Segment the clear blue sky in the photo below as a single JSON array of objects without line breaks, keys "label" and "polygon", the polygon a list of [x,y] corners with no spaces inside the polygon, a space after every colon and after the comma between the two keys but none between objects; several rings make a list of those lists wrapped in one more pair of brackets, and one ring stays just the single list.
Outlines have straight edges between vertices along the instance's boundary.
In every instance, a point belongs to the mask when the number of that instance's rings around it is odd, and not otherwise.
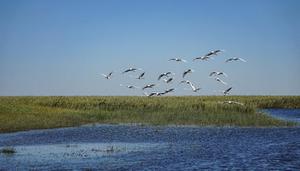
[{"label": "clear blue sky", "polygon": [[[0,95],[142,95],[141,90],[130,90],[118,84],[130,84],[141,86],[147,83],[159,83],[157,90],[164,90],[167,86],[162,82],[157,82],[156,78],[160,72],[171,71],[175,72],[176,81],[180,81],[181,72],[188,68],[192,68],[196,71],[187,78],[203,88],[199,95],[216,94],[215,90],[222,90],[230,86],[234,87],[231,94],[240,95],[300,95],[300,1],[294,0],[183,0],[88,0],[0,0]],[[131,78],[138,73],[129,74],[125,76],[118,74],[129,66],[143,68],[146,72],[146,79],[141,81]],[[213,49],[225,49],[226,52],[207,62],[200,61],[192,62],[192,58],[203,55]],[[209,72],[213,70],[222,70],[230,76],[224,79],[229,85],[225,86],[208,77]],[[169,87],[177,87],[177,95],[193,95],[191,91],[185,90],[186,86],[174,83]],[[225,64],[225,59],[236,56],[246,59],[246,63],[240,62]],[[174,57],[181,57],[188,60],[186,64],[171,63],[167,60]],[[100,74],[115,71],[114,79],[106,80]]]}]

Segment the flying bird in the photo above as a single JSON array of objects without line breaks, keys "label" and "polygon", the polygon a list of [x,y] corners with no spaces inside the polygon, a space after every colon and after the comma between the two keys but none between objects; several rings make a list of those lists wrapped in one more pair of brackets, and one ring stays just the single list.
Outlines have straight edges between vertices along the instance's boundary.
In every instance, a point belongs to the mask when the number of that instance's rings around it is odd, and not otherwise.
[{"label": "flying bird", "polygon": [[241,58],[235,57],[231,58],[230,58],[225,61],[225,62],[238,61],[246,62],[246,60]]},{"label": "flying bird", "polygon": [[170,61],[183,62],[188,62],[186,60],[178,58],[172,58],[168,60]]},{"label": "flying bird", "polygon": [[232,87],[229,88],[223,91],[224,96],[228,95],[229,93],[230,90],[231,92]]},{"label": "flying bird", "polygon": [[188,80],[182,80],[179,84],[184,83],[189,84],[192,83]]},{"label": "flying bird", "polygon": [[226,78],[227,76],[227,74],[223,72],[215,71],[214,71],[210,73],[209,76],[213,76],[224,75]]},{"label": "flying bird", "polygon": [[157,92],[152,92],[149,94],[145,92],[144,93],[147,97],[151,97],[155,95],[157,96],[159,93]]},{"label": "flying bird", "polygon": [[[127,88],[131,89],[135,89],[139,88],[139,87],[132,85],[126,85]],[[120,86],[126,86],[121,84],[120,84]]]},{"label": "flying bird", "polygon": [[220,102],[218,103],[227,104],[235,104],[239,105],[244,106],[244,104],[240,102],[232,101],[228,100],[230,101],[226,101]]},{"label": "flying bird", "polygon": [[164,94],[165,93],[166,94],[172,92],[174,92],[175,89],[173,88],[172,88],[165,90]]},{"label": "flying bird", "polygon": [[169,79],[165,79],[163,80],[167,83],[170,83],[173,79],[174,78],[170,78]]},{"label": "flying bird", "polygon": [[198,59],[205,60],[206,61],[210,59],[212,55],[219,55],[217,54],[224,51],[222,50],[215,50],[211,51],[205,55],[201,57],[197,57],[192,60],[194,61]]},{"label": "flying bird", "polygon": [[138,69],[134,68],[129,68],[122,72],[123,74],[129,72],[134,72]]},{"label": "flying bird", "polygon": [[196,92],[202,88],[198,87],[195,87],[191,82],[187,80],[184,80],[179,83],[185,83],[189,85],[191,86],[189,87],[191,87],[193,92]]},{"label": "flying bird", "polygon": [[192,60],[194,61],[200,59],[201,60],[205,60],[206,61],[210,59],[210,57],[208,56],[200,56],[202,57],[197,57]]},{"label": "flying bird", "polygon": [[137,79],[144,79],[145,72],[144,72],[140,74]]},{"label": "flying bird", "polygon": [[191,69],[186,69],[188,70],[184,71],[182,77],[184,78],[188,73],[192,73],[194,71]]},{"label": "flying bird", "polygon": [[164,92],[159,92],[155,95],[160,96],[161,96],[167,93]]},{"label": "flying bird", "polygon": [[138,87],[131,85],[126,86],[130,89],[138,88]]},{"label": "flying bird", "polygon": [[215,80],[225,85],[226,85],[228,84],[219,78],[217,77],[216,76]]},{"label": "flying bird", "polygon": [[167,73],[163,73],[159,75],[158,80],[159,80],[163,77],[167,77],[171,74],[173,73],[170,72],[165,72]]},{"label": "flying bird", "polygon": [[152,88],[156,85],[154,84],[150,84],[146,85],[142,88],[143,90],[148,88]]},{"label": "flying bird", "polygon": [[193,92],[196,92],[200,90],[202,88],[198,87],[195,87],[192,83],[188,84],[191,86]]},{"label": "flying bird", "polygon": [[114,72],[110,72],[110,73],[106,75],[107,74],[100,74],[103,76],[107,79],[110,79],[113,73]]},{"label": "flying bird", "polygon": [[206,56],[219,55],[217,54],[224,51],[222,50],[215,50],[211,51],[204,56]]}]

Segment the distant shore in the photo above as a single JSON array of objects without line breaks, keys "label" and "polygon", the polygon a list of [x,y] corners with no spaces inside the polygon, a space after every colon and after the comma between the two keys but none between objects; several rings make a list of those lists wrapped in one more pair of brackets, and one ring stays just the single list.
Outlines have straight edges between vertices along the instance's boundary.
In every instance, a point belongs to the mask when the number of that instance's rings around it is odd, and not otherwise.
[{"label": "distant shore", "polygon": [[[36,129],[41,129],[78,126],[86,124],[100,123],[104,124],[129,123],[135,123],[155,125],[181,125],[216,126],[261,127],[285,127],[294,126],[298,124],[292,122],[279,120],[258,111],[258,109],[269,108],[300,108],[300,96],[177,96],[155,97],[117,96],[71,96],[41,96],[37,97],[33,96],[14,96],[12,97],[0,97],[0,133],[12,132]],[[227,104],[226,101],[234,101],[242,104]]]}]

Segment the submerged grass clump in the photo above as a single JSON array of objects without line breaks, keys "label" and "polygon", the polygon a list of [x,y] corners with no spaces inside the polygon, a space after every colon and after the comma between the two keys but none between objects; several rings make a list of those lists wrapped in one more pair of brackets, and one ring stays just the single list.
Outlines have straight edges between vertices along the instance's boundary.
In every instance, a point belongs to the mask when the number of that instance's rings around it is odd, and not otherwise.
[{"label": "submerged grass clump", "polygon": [[[278,120],[257,112],[257,108],[300,108],[300,96],[203,96],[189,96],[155,97],[151,98],[145,97],[120,97],[116,96],[102,97],[87,97],[83,96],[77,97],[55,96],[49,97],[0,97],[0,132],[7,132],[34,129],[76,126],[89,123],[140,123],[160,125],[163,124],[188,124],[205,125],[228,126],[290,126],[295,125],[295,123]],[[221,104],[220,101],[227,101],[227,100],[243,102],[246,105],[226,104]]]},{"label": "submerged grass clump", "polygon": [[16,150],[12,147],[2,147],[4,148],[0,149],[0,153],[8,155],[15,154],[16,152]]}]

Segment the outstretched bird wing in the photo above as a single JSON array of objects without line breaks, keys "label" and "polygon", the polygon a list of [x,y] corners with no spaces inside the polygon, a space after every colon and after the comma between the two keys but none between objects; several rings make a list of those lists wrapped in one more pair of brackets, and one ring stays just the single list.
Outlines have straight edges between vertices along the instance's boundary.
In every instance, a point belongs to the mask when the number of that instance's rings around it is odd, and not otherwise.
[{"label": "outstretched bird wing", "polygon": [[242,58],[238,58],[240,61],[245,62],[246,62],[246,60]]}]

